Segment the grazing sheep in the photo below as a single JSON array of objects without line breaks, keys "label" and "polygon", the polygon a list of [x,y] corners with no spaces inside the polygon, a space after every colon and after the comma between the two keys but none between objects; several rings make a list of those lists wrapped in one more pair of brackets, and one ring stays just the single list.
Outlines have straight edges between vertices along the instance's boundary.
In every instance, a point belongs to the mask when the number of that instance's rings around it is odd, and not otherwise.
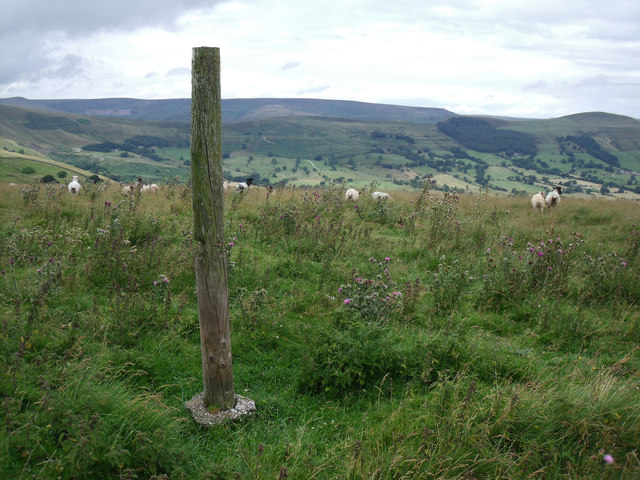
[{"label": "grazing sheep", "polygon": [[371,195],[372,198],[378,200],[382,200],[382,199],[386,200],[390,200],[391,198],[389,194],[384,192],[373,192]]},{"label": "grazing sheep", "polygon": [[345,192],[345,200],[348,200],[357,201],[359,198],[360,191],[359,193],[356,189],[350,188]]},{"label": "grazing sheep", "polygon": [[81,186],[79,182],[78,181],[78,176],[73,176],[71,181],[68,185],[68,190],[70,194],[73,194],[77,196],[80,190],[81,190]]},{"label": "grazing sheep", "polygon": [[537,192],[531,199],[531,201],[532,207],[536,210],[540,210],[541,214],[544,210],[545,205],[546,207],[546,202],[544,193],[540,191],[541,192]]},{"label": "grazing sheep", "polygon": [[557,206],[560,202],[560,196],[562,193],[561,188],[560,186],[556,186],[552,191],[548,193],[545,200],[548,207],[553,207]]},{"label": "grazing sheep", "polygon": [[144,185],[141,187],[141,191],[142,193],[147,192],[152,192],[157,193],[159,189],[157,185],[158,184],[153,183],[151,184]]},{"label": "grazing sheep", "polygon": [[545,207],[553,207],[558,205],[560,201],[560,196],[562,192],[560,186],[556,186],[554,189],[545,196],[544,192],[539,192],[534,195],[531,199],[531,203],[534,209],[539,210],[542,214]]},{"label": "grazing sheep", "polygon": [[250,186],[253,185],[254,179],[250,177],[245,180],[245,182],[240,182],[235,188],[235,192],[242,192],[245,190],[249,190]]},{"label": "grazing sheep", "polygon": [[230,181],[225,179],[223,181],[223,193],[225,194],[229,191],[230,187]]}]

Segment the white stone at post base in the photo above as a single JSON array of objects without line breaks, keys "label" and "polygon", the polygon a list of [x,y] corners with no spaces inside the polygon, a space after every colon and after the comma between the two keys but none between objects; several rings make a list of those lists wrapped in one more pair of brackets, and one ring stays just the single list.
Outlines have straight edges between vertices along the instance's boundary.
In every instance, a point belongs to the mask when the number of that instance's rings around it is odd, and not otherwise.
[{"label": "white stone at post base", "polygon": [[227,421],[238,419],[244,416],[252,414],[256,411],[256,406],[254,401],[246,397],[235,394],[235,406],[229,409],[224,410],[220,410],[216,412],[209,412],[204,403],[204,392],[195,395],[191,400],[185,402],[185,406],[190,412],[196,422],[204,426],[212,426],[221,424]]}]

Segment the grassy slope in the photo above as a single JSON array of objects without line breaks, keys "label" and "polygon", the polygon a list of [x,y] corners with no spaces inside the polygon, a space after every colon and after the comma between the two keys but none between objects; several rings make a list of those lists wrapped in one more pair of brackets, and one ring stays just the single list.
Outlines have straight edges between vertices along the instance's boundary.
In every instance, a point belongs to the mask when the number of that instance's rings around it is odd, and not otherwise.
[{"label": "grassy slope", "polygon": [[[279,190],[268,199],[258,190],[227,198],[225,226],[231,263],[229,285],[236,392],[256,400],[258,413],[246,421],[205,430],[194,425],[182,404],[202,388],[194,277],[190,195],[185,186],[164,187],[159,195],[122,200],[115,189],[71,198],[44,187],[27,196],[0,185],[0,317],[2,321],[0,392],[4,404],[0,424],[0,469],[7,478],[55,477],[138,478],[437,478],[637,478],[640,399],[638,392],[640,325],[638,273],[640,255],[637,207],[631,202],[564,199],[557,209],[537,215],[525,199],[472,196],[426,196],[397,192],[392,203],[343,204],[340,190]],[[603,463],[604,452],[614,456],[614,465]]]}]

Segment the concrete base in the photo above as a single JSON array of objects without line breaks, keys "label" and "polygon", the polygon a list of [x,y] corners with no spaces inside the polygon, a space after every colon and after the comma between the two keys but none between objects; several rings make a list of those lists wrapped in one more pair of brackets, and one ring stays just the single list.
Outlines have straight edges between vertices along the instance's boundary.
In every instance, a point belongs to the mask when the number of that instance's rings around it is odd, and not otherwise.
[{"label": "concrete base", "polygon": [[234,407],[226,410],[222,410],[212,413],[207,410],[204,403],[204,393],[198,393],[190,400],[185,402],[185,406],[190,412],[197,423],[208,427],[221,424],[227,421],[238,419],[244,416],[252,414],[256,411],[256,406],[254,401],[248,398],[235,394],[236,403]]}]

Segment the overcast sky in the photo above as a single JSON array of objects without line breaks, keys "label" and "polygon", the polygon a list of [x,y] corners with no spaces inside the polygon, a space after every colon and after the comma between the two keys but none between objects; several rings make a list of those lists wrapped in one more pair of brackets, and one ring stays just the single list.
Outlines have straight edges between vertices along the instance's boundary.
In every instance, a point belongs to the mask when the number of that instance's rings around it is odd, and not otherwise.
[{"label": "overcast sky", "polygon": [[188,98],[191,94],[191,59],[193,46],[220,47],[222,98],[319,98],[444,108],[460,114],[483,114],[546,118],[589,111],[603,111],[640,118],[640,1],[632,0],[175,0],[0,0],[0,97],[22,96],[31,99],[64,99],[126,97],[146,99]]}]

